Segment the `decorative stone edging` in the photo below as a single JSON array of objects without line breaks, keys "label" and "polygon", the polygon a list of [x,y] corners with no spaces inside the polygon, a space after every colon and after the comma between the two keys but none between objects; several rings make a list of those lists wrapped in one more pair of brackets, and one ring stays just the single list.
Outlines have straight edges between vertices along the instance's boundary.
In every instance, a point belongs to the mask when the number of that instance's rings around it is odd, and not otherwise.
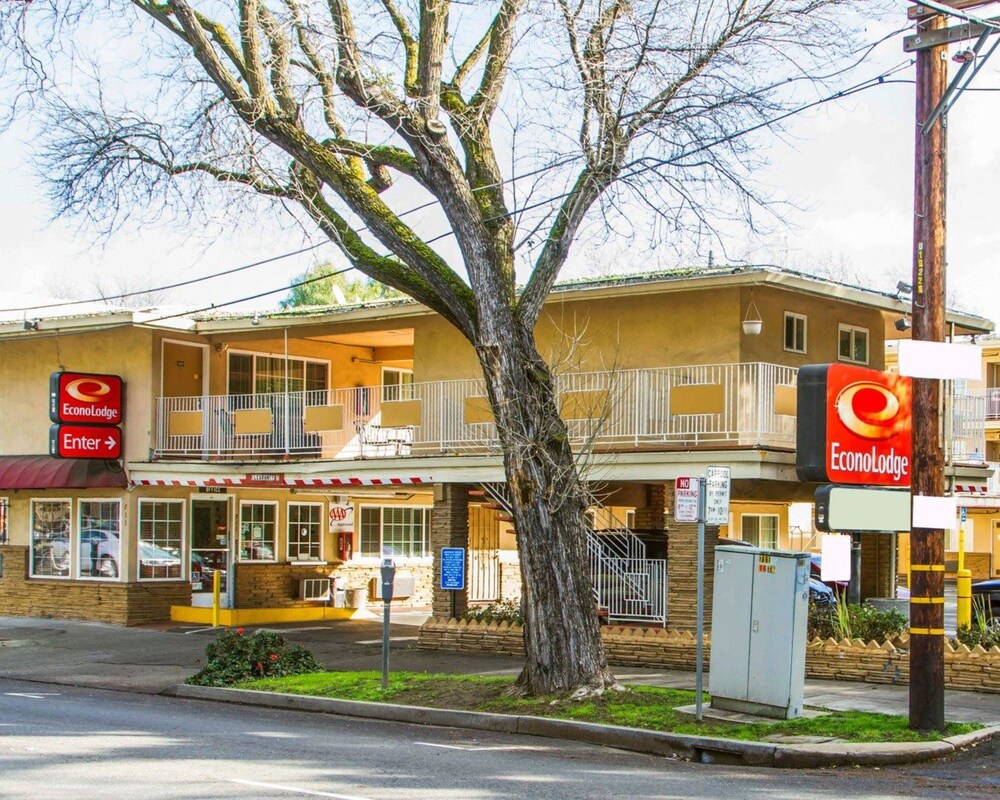
[{"label": "decorative stone edging", "polygon": [[[904,635],[890,642],[881,643],[852,640],[816,639],[806,645],[806,675],[813,678],[892,684],[909,682],[908,636]],[[606,626],[601,629],[608,660],[614,665],[657,667],[675,669],[693,669],[695,665],[695,637],[690,631],[672,631],[656,628]],[[488,652],[500,655],[524,655],[522,626],[506,623],[484,623],[435,617],[420,627],[418,646],[422,648],[468,652]],[[953,646],[946,642],[944,648],[945,686],[950,689],[1000,693],[1000,648],[996,647],[986,650],[980,646],[971,649],[964,645]],[[710,653],[710,641],[706,640],[706,659]]]}]

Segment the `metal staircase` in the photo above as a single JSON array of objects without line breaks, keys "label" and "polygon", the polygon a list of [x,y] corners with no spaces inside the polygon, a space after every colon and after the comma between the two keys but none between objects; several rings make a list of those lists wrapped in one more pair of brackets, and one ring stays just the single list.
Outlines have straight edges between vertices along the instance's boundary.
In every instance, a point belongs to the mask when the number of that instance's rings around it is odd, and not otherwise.
[{"label": "metal staircase", "polygon": [[[646,544],[622,522],[612,516],[616,524],[612,530],[601,533],[587,530],[587,549],[594,595],[599,615],[608,622],[646,622],[666,625],[666,560],[646,558]],[[483,483],[482,489],[496,507],[508,517],[512,519],[512,508],[506,483]],[[592,505],[601,506],[592,497]]]}]

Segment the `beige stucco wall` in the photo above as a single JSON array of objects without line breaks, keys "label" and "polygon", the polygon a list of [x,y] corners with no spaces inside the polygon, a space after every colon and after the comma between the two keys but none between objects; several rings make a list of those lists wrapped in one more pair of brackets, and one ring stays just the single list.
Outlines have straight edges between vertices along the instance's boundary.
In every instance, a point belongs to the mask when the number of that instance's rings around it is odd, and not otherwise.
[{"label": "beige stucco wall", "polygon": [[48,415],[49,375],[63,367],[70,372],[118,374],[125,380],[125,411],[124,434],[125,455],[128,460],[146,460],[151,439],[153,413],[152,356],[153,335],[150,331],[133,328],[121,328],[86,334],[4,342],[0,364],[0,407],[3,411],[3,423],[0,427],[0,455],[47,454],[50,422]]},{"label": "beige stucco wall", "polygon": [[[739,362],[761,361],[798,367],[808,364],[835,363],[839,360],[839,324],[845,324],[869,329],[869,368],[883,369],[885,345],[883,320],[879,310],[839,301],[834,299],[803,294],[769,286],[759,286],[753,289],[753,302],[759,310],[764,324],[758,336],[740,335]],[[807,316],[807,349],[805,355],[784,351],[784,312],[792,312]],[[751,299],[751,287],[745,287],[740,290],[740,320],[745,315]]]}]

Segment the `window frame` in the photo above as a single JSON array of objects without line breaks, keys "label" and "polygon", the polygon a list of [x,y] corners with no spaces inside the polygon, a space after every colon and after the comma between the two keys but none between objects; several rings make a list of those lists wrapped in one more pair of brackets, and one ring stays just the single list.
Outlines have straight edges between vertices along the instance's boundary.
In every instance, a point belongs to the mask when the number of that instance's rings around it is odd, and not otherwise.
[{"label": "window frame", "polygon": [[[870,330],[864,327],[845,323],[838,323],[838,360],[849,363],[866,365],[869,363],[871,351],[871,341]],[[856,333],[863,333],[865,337],[865,356],[864,360],[858,360],[853,357],[856,344]],[[846,332],[850,334],[850,356],[844,356],[841,350],[841,335]]]},{"label": "window frame", "polygon": [[[413,369],[389,366],[381,366],[381,401],[387,402],[413,399]],[[399,378],[398,383],[386,384],[386,373],[395,373]],[[401,379],[404,375],[409,376],[409,381],[405,382]]]},{"label": "window frame", "polygon": [[[430,530],[432,522],[432,506],[415,504],[393,504],[385,505],[374,503],[358,504],[356,509],[357,549],[353,557],[357,559],[380,560],[385,552],[385,525],[384,518],[386,509],[405,509],[422,512],[423,522],[423,532],[422,553],[418,555],[411,555],[393,556],[396,561],[413,561],[431,558],[430,535]],[[365,552],[364,547],[365,542],[364,527],[366,511],[376,508],[379,513],[378,534],[379,532],[378,553],[374,554]]]},{"label": "window frame", "polygon": [[[75,517],[76,529],[74,536],[76,559],[74,574],[77,580],[90,581],[120,582],[122,578],[122,543],[123,503],[121,498],[104,498],[100,497],[92,498],[77,498],[77,509]],[[83,505],[89,503],[104,503],[117,505],[117,521],[118,553],[116,561],[117,575],[113,577],[101,575],[84,575],[82,568],[83,563],[81,533],[85,530],[92,530],[92,526],[83,527]]]},{"label": "window frame", "polygon": [[[29,502],[29,578],[57,580],[71,580],[73,575],[72,566],[73,560],[72,555],[74,535],[73,528],[73,503],[71,497],[30,497]],[[65,503],[69,508],[67,519],[68,526],[66,543],[69,562],[67,566],[65,575],[55,574],[36,574],[35,569],[36,558],[35,553],[35,503]],[[49,556],[51,562],[51,546]]]},{"label": "window frame", "polygon": [[7,545],[9,542],[9,526],[10,500],[9,496],[0,496],[0,545]]},{"label": "window frame", "polygon": [[[279,514],[280,504],[278,500],[241,500],[238,505],[237,516],[236,563],[278,563],[278,536],[280,524],[280,518]],[[243,509],[250,506],[271,506],[274,510],[273,531],[272,558],[268,559],[250,558],[242,558],[244,536],[243,531]],[[261,542],[266,544],[266,539],[262,538]]]},{"label": "window frame", "polygon": [[[784,311],[784,318],[783,336],[784,342],[784,351],[799,354],[807,354],[808,319],[807,315],[796,312],[788,311]],[[801,349],[794,346],[796,337],[797,327],[793,327],[793,341],[792,346],[789,345],[787,333],[788,333],[787,327],[790,320],[794,323],[801,322],[801,336],[802,340]],[[839,338],[838,340],[838,349],[839,347]]]},{"label": "window frame", "polygon": [[[754,512],[740,514],[740,540],[764,549],[779,549],[780,545],[780,517],[778,513],[762,512],[760,513]],[[761,520],[764,518],[769,518],[774,520],[774,546],[760,544],[762,531],[761,528]],[[744,521],[750,518],[754,518],[758,520],[757,531],[758,544],[751,543],[745,538]]]},{"label": "window frame", "polygon": [[[284,390],[273,392],[257,392],[258,358],[285,360],[285,355],[272,353],[238,349],[229,349],[226,354],[226,395],[249,396],[256,396],[262,394],[282,394]],[[288,362],[296,361],[302,363],[303,386],[302,390],[288,390],[293,394],[314,392],[327,392],[331,389],[333,371],[331,360],[297,355],[288,355]],[[251,391],[247,393],[235,393],[231,391],[231,359],[233,355],[249,357],[251,361],[249,379]],[[307,363],[321,364],[326,367],[326,385],[321,389],[307,389]],[[285,380],[287,384],[287,374]]]},{"label": "window frame", "polygon": [[[147,583],[176,581],[189,581],[190,564],[186,565],[187,545],[186,541],[187,537],[186,521],[187,515],[186,500],[175,498],[147,498],[138,498],[136,518],[136,563],[136,581]],[[176,505],[180,507],[180,514],[178,520],[178,527],[180,568],[178,576],[154,577],[142,577],[142,553],[141,548],[142,542],[143,508],[153,504],[161,504]],[[150,542],[153,547],[160,547],[156,543]]]},{"label": "window frame", "polygon": [[[325,527],[324,523],[326,515],[325,510],[325,503],[313,501],[288,501],[285,508],[286,552],[286,560],[290,562],[322,565],[327,563],[325,559]],[[292,517],[291,510],[292,506],[309,507],[319,508],[319,518],[317,522],[318,537],[317,558],[302,559],[297,552],[294,558],[291,552],[292,534]],[[295,524],[301,525],[301,521]]]}]

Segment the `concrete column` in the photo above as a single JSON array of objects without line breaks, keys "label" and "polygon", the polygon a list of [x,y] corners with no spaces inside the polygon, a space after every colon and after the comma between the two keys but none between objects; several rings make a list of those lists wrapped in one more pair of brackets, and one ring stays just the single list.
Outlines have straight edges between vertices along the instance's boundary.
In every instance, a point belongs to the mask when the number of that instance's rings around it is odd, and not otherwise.
[{"label": "concrete column", "polygon": [[[697,524],[669,522],[668,529],[668,553],[667,562],[668,584],[668,630],[696,630],[697,554]],[[705,539],[704,587],[704,626],[706,631],[710,630],[713,592],[714,566],[714,549],[718,542],[720,529],[716,526],[706,526]],[[668,508],[674,508],[673,485],[668,483],[665,487],[665,501]]]},{"label": "concrete column", "polygon": [[461,617],[468,608],[468,573],[466,577],[466,589],[454,592],[440,589],[441,581],[440,551],[445,547],[464,547],[468,553],[469,539],[469,486],[456,484],[435,484],[430,535],[430,551],[433,558],[433,615],[447,617]]}]

